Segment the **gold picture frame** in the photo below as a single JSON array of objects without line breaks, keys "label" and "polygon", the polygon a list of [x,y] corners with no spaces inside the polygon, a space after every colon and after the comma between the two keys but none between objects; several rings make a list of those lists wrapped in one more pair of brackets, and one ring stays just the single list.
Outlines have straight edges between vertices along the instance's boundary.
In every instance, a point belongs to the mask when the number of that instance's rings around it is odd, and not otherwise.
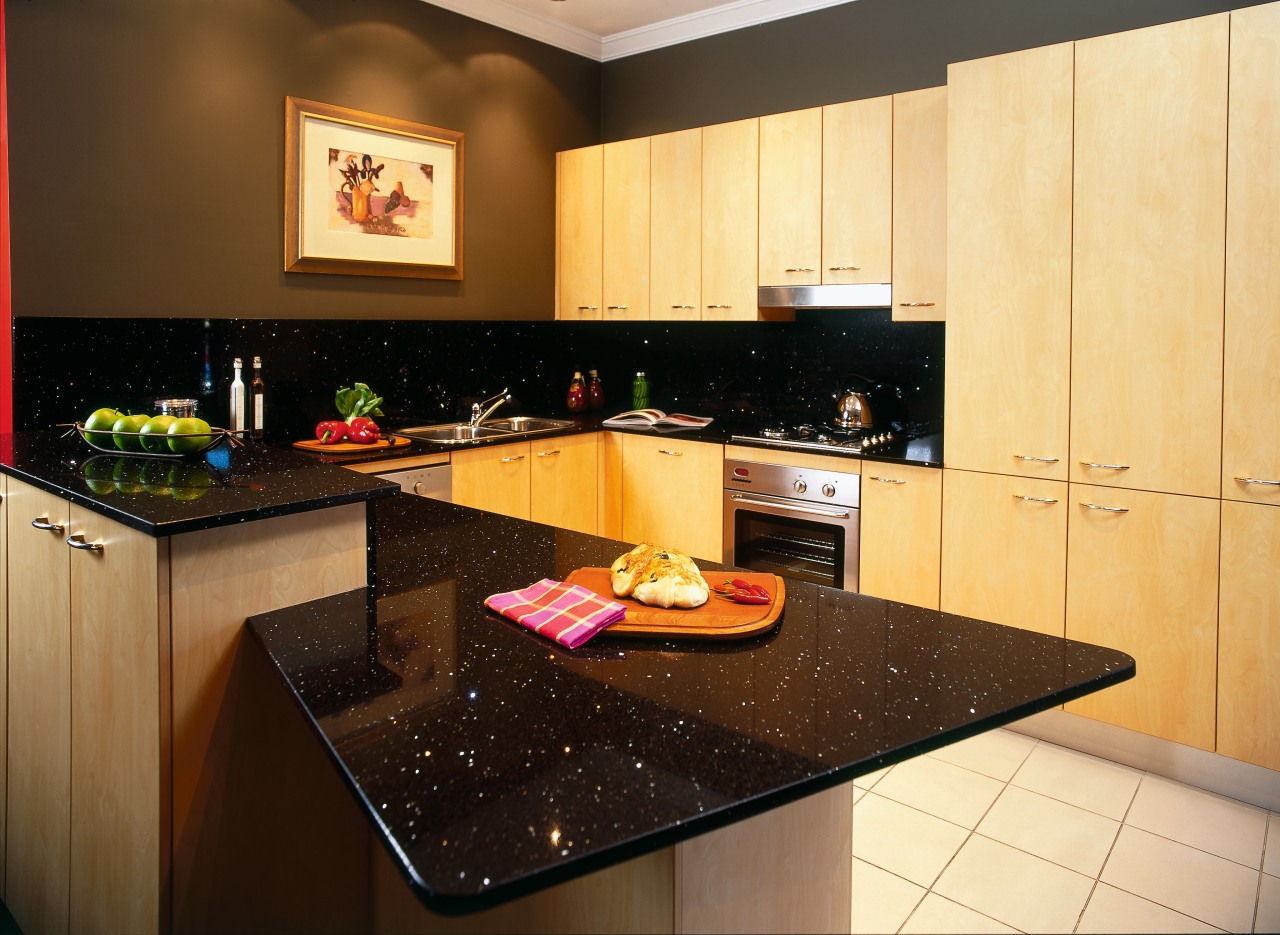
[{"label": "gold picture frame", "polygon": [[463,276],[463,133],[293,97],[286,97],[285,156],[285,271],[355,275],[461,280]]}]

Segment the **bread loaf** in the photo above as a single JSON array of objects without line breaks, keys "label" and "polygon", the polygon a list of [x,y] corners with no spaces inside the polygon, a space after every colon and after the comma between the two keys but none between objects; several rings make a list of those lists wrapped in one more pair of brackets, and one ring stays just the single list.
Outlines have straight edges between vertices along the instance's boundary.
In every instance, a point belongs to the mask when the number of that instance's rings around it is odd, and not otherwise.
[{"label": "bread loaf", "polygon": [[646,543],[642,543],[616,560],[611,567],[611,584],[614,595],[620,597],[631,597],[648,606],[694,608],[706,602],[709,595],[709,588],[692,559],[683,552]]}]

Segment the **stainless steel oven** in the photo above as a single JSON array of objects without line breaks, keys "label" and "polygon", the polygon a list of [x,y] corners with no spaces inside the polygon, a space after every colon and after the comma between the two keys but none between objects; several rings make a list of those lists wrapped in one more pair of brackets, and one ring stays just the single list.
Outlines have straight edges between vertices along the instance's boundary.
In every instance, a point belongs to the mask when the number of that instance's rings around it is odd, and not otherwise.
[{"label": "stainless steel oven", "polygon": [[860,476],[856,474],[733,460],[724,461],[724,561],[737,566],[854,591],[858,590]]}]

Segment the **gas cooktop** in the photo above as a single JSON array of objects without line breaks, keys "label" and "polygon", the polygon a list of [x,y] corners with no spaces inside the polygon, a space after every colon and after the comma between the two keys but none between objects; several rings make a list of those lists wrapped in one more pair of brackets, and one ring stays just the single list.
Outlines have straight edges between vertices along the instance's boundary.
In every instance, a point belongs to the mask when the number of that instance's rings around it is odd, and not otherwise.
[{"label": "gas cooktop", "polygon": [[872,450],[898,438],[915,437],[910,433],[896,434],[890,430],[860,429],[848,429],[834,426],[817,426],[807,423],[793,425],[776,424],[763,426],[753,434],[732,435],[732,440],[782,447],[821,450],[835,449],[842,453],[856,454]]}]

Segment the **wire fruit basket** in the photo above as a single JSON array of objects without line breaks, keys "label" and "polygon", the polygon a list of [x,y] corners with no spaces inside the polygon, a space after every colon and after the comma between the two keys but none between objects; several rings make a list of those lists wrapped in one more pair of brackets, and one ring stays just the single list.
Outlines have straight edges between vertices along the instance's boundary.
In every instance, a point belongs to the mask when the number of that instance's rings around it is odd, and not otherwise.
[{"label": "wire fruit basket", "polygon": [[[82,421],[58,426],[70,428],[66,435],[76,432],[86,444],[97,451],[118,456],[152,458],[174,460],[201,456],[226,440],[229,445],[240,445],[245,444],[237,433],[223,428],[211,426],[209,432],[189,433],[173,433],[162,436],[150,433],[120,431],[101,429],[86,431]],[[199,446],[185,452],[160,451],[154,452],[143,450],[143,439],[154,440],[174,437],[203,440]],[[113,442],[120,435],[138,439],[137,448],[122,449]],[[94,441],[90,436],[112,437],[113,447],[107,447]]]}]

